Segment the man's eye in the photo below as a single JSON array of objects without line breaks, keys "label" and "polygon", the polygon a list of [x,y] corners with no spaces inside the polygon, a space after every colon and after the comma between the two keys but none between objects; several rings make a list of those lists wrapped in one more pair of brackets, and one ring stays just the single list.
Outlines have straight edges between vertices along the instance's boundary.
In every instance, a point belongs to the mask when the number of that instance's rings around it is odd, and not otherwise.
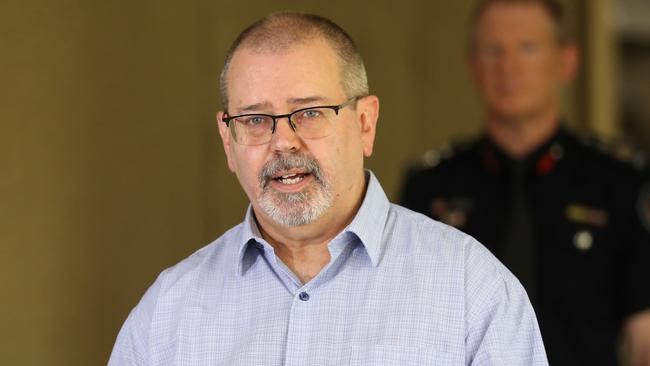
[{"label": "man's eye", "polygon": [[247,117],[244,121],[245,125],[252,126],[258,126],[264,123],[266,119],[265,117],[261,116],[249,116],[251,117]]},{"label": "man's eye", "polygon": [[320,111],[316,109],[311,109],[313,110],[307,110],[302,112],[302,117],[305,118],[316,118],[320,116],[321,114],[321,112]]}]

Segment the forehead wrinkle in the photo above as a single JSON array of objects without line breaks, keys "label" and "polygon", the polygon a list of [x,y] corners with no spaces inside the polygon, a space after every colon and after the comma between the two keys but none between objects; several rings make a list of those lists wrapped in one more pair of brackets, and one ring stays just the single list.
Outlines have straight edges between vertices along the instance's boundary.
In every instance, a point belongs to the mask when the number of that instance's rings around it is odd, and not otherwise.
[{"label": "forehead wrinkle", "polygon": [[311,96],[307,97],[295,98],[290,98],[287,100],[288,104],[293,105],[300,105],[309,104],[317,102],[321,102],[323,103],[329,101],[329,99],[323,96]]},{"label": "forehead wrinkle", "polygon": [[272,108],[272,104],[270,102],[266,101],[264,102],[255,103],[248,105],[246,105],[236,109],[239,113],[252,112],[262,110],[267,110]]},{"label": "forehead wrinkle", "polygon": [[[291,98],[287,99],[287,104],[291,106],[299,106],[307,104],[317,103],[327,103],[330,99],[323,96],[310,96],[308,97],[301,97]],[[267,101],[255,103],[248,105],[235,109],[237,112],[237,114],[249,113],[250,112],[269,111],[273,110],[273,106],[271,102]]]},{"label": "forehead wrinkle", "polygon": [[[279,111],[283,113],[289,113],[291,108],[295,108],[311,104],[326,104],[339,97],[340,84],[333,85],[318,78],[311,80],[314,75],[314,71],[298,73],[294,72],[289,75],[278,76],[277,70],[273,69],[266,60],[257,57],[261,54],[269,56],[256,50],[246,47],[237,51],[233,59],[232,68],[229,76],[231,89],[237,85],[238,94],[251,94],[251,89],[254,89],[253,95],[244,98],[233,106],[232,112],[237,114],[250,113],[275,113]],[[318,68],[316,74],[328,75],[332,73],[339,74],[340,68],[336,55],[328,44],[324,41],[325,48],[315,48],[320,52],[325,49],[326,54],[322,56],[332,60],[325,63],[321,61],[315,63]],[[288,62],[285,57],[297,57],[294,52],[300,52],[306,46],[313,47],[306,44],[293,47],[279,56],[283,60],[277,62]],[[268,92],[264,89],[252,87],[263,83],[268,90],[269,86],[273,91]],[[282,90],[292,89],[296,89],[282,97]],[[238,78],[239,72],[249,77]],[[297,84],[296,87],[291,87],[285,83]],[[263,90],[266,95],[262,95]]]}]

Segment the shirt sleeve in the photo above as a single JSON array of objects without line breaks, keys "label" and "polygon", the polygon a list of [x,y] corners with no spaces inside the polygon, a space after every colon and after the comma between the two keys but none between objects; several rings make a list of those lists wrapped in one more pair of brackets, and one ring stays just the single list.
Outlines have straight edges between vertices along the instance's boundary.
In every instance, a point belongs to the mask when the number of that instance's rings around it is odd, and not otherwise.
[{"label": "shirt sleeve", "polygon": [[548,365],[544,347],[534,311],[525,291],[517,279],[483,246],[472,239],[467,246],[465,279],[466,295],[466,365],[497,365],[501,366],[518,365]]}]

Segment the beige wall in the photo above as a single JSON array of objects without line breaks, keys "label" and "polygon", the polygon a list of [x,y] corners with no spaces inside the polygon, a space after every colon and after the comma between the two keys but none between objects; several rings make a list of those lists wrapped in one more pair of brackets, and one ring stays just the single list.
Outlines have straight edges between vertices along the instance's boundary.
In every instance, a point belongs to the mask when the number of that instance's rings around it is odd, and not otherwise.
[{"label": "beige wall", "polygon": [[[92,365],[105,363],[121,322],[159,272],[215,238],[242,218],[247,203],[234,177],[227,171],[213,117],[218,105],[217,77],[227,45],[244,26],[271,10],[302,9],[332,17],[355,37],[366,59],[372,89],[382,100],[376,155],[367,162],[382,181],[387,192],[395,198],[405,163],[443,140],[479,131],[479,108],[465,74],[463,55],[468,1],[377,1],[371,2],[331,1],[158,1],[7,0],[0,5],[0,245],[1,268],[0,365]],[[579,116],[578,92],[568,92],[569,115]]]}]

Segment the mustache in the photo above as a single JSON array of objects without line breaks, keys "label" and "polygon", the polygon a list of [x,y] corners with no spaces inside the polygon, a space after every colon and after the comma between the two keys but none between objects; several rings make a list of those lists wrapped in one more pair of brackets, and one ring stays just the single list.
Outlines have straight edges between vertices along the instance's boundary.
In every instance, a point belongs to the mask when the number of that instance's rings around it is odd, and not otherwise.
[{"label": "mustache", "polygon": [[298,169],[305,173],[311,174],[319,183],[324,184],[323,174],[318,161],[314,158],[305,154],[284,154],[278,156],[272,160],[268,161],[263,167],[259,175],[259,180],[262,188],[266,188],[268,184],[279,172],[294,169]]}]

